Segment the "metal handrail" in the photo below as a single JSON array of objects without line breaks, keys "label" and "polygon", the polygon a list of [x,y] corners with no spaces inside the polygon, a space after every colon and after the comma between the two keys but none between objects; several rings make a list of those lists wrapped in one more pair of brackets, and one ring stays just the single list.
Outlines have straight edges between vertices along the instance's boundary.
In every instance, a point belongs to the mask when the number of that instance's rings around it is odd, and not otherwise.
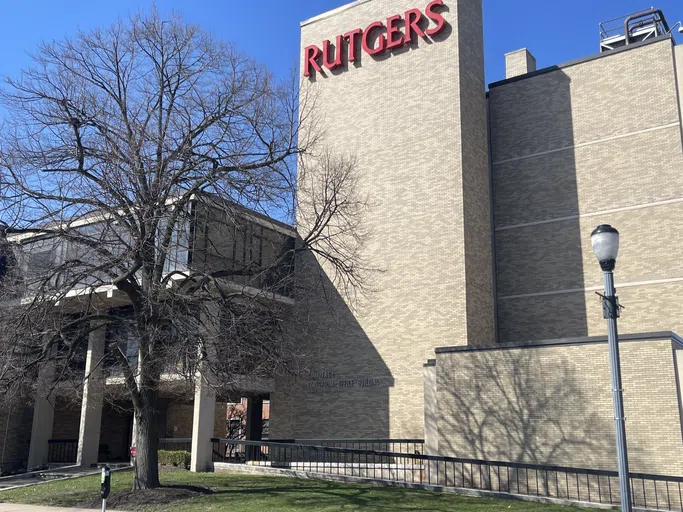
[{"label": "metal handrail", "polygon": [[[533,496],[556,500],[609,504],[621,502],[617,471],[520,462],[500,461],[367,449],[354,449],[283,442],[245,441],[213,438],[215,462],[225,462],[229,464],[245,464],[299,470],[314,474],[363,477],[382,482],[415,483],[426,484],[435,489],[450,488],[470,489],[516,496]],[[640,508],[683,511],[683,477],[643,473],[630,473],[631,500]],[[230,447],[230,452],[239,453],[239,457],[226,457],[221,454],[221,446]]]},{"label": "metal handrail", "polygon": [[[545,471],[554,471],[564,473],[578,473],[596,476],[603,476],[618,477],[618,471],[550,465],[476,459],[445,456],[428,455],[416,453],[406,454],[407,453],[359,449],[351,449],[310,445],[301,445],[302,448],[331,453],[343,453],[391,458],[407,458],[426,461],[449,462],[479,465],[504,466],[520,469],[525,469]],[[246,441],[223,439],[212,439],[213,442],[219,442],[223,444],[270,447],[291,448],[293,443],[273,442]],[[630,472],[631,478],[642,479],[665,479],[683,483],[683,477]]]}]

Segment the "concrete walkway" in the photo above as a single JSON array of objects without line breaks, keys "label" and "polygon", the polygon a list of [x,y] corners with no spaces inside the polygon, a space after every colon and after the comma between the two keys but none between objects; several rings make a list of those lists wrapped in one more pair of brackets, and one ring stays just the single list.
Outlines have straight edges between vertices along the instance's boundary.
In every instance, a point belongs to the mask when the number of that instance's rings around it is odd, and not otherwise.
[{"label": "concrete walkway", "polygon": [[[96,475],[101,473],[101,469],[96,467],[86,468],[78,466],[66,466],[37,472],[21,474],[0,478],[0,496],[3,490],[9,490],[21,487],[25,487],[42,484],[52,481]],[[120,464],[110,464],[110,468],[114,471],[128,470],[132,467],[125,462]]]},{"label": "concrete walkway", "polygon": [[[0,503],[0,512],[66,512],[77,511],[82,512],[88,509],[65,508],[61,507],[50,507],[30,505]],[[99,509],[91,509],[96,510],[99,512]]]},{"label": "concrete walkway", "polygon": [[97,474],[100,470],[96,468],[82,468],[78,466],[67,466],[69,467],[58,468],[54,469],[16,475],[0,478],[0,491],[10,489],[43,483],[48,481],[74,477],[85,476]]}]

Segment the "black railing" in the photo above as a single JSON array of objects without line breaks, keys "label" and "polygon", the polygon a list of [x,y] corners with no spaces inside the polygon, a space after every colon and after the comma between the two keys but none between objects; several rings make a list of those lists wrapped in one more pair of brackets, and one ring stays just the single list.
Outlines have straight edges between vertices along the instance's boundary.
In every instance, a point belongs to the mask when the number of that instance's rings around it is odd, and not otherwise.
[{"label": "black railing", "polygon": [[[267,459],[269,455],[268,445],[314,446],[345,449],[350,450],[370,450],[408,454],[423,453],[424,447],[424,439],[378,439],[348,440],[275,440],[266,442],[256,442],[263,447],[259,450],[258,446],[237,442],[233,439],[212,439],[213,447],[213,462],[231,462],[242,463],[253,460]],[[309,457],[313,455],[309,453]]]},{"label": "black railing", "polygon": [[165,438],[159,440],[158,446],[158,450],[173,451],[184,451],[191,452],[192,444],[192,438]]},{"label": "black railing", "polygon": [[[289,443],[259,442],[214,439],[214,461],[289,469],[302,472],[367,478],[379,481],[422,484],[435,488],[455,488],[479,490],[516,496],[531,496],[580,502],[620,505],[619,475],[614,471],[480,460],[374,450],[352,449]],[[661,510],[683,511],[683,477],[630,473],[633,507]],[[230,457],[222,455],[229,452],[241,455]]]},{"label": "black railing", "polygon": [[48,440],[48,463],[63,464],[71,463],[75,464],[77,460],[78,448],[78,440]]},{"label": "black railing", "polygon": [[313,439],[297,439],[293,440],[275,440],[269,441],[275,443],[279,443],[309,445],[356,450],[369,450],[410,454],[424,454],[424,439],[361,439],[339,440]]}]

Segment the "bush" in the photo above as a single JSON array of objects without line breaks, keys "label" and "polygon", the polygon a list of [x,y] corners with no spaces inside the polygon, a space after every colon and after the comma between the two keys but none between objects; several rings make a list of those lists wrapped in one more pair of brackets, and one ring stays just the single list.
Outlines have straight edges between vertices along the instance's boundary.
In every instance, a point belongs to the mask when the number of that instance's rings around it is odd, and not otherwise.
[{"label": "bush", "polygon": [[185,469],[189,469],[191,460],[191,453],[187,451],[176,451],[158,450],[158,456],[159,464],[169,466],[181,467]]}]

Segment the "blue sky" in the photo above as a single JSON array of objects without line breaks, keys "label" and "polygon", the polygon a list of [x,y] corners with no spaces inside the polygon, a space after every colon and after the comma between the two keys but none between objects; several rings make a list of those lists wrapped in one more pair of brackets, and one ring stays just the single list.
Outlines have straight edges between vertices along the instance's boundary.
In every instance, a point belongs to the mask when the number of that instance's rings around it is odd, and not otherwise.
[{"label": "blue sky", "polygon": [[[598,46],[598,22],[649,7],[652,0],[484,0],[484,19],[487,83],[504,78],[504,53],[527,46],[536,57],[540,68],[596,53]],[[258,1],[230,0],[157,0],[157,6],[163,14],[175,9],[189,21],[200,24],[220,38],[233,41],[250,55],[265,63],[279,75],[286,76],[291,68],[298,65],[299,41],[299,22],[348,2],[344,0],[262,0]],[[0,76],[15,74],[29,63],[27,55],[42,40],[57,39],[99,26],[106,26],[118,18],[149,7],[152,2],[145,0],[0,0]],[[663,10],[671,24],[683,18],[683,3],[679,0],[658,0],[657,7]],[[415,7],[424,7],[429,0],[415,0]],[[683,44],[683,39],[679,34],[678,39]]]}]

